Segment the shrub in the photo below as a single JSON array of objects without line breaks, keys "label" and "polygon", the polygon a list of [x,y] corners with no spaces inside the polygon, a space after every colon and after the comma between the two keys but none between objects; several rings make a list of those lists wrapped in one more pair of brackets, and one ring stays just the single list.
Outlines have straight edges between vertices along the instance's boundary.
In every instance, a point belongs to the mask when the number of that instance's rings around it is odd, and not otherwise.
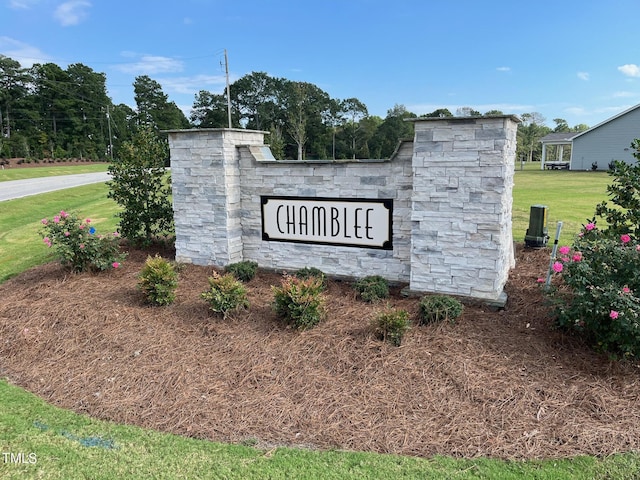
[{"label": "shrub", "polygon": [[409,328],[409,315],[407,311],[403,310],[398,310],[387,307],[386,309],[375,316],[371,323],[376,337],[384,341],[388,341],[396,346],[400,346],[405,333]]},{"label": "shrub", "polygon": [[638,316],[640,311],[640,297],[637,296],[640,291],[640,247],[628,233],[616,236],[600,231],[592,220],[585,226],[571,247],[565,245],[559,249],[559,254],[553,265],[553,270],[560,279],[559,283],[546,292],[554,305],[558,326],[581,333],[596,349],[607,353],[613,358],[630,358],[640,356],[640,325]]},{"label": "shrub", "polygon": [[302,279],[292,276],[285,276],[280,287],[272,286],[272,290],[274,295],[274,301],[273,305],[277,315],[291,325],[299,329],[305,329],[310,328],[318,324],[325,317],[325,299],[323,293],[322,281],[316,277],[311,277],[307,279]]},{"label": "shrub", "polygon": [[637,150],[634,156],[638,159],[639,163],[631,165],[618,161],[614,162],[613,168],[607,173],[614,178],[607,187],[607,191],[613,205],[609,205],[605,200],[596,206],[596,215],[606,221],[607,225],[604,229],[603,233],[618,236],[626,233],[640,239],[640,155],[637,151],[640,146],[640,140],[634,140],[631,147]]},{"label": "shrub", "polygon": [[249,304],[247,297],[247,291],[243,284],[230,273],[219,275],[215,273],[208,280],[210,289],[201,294],[201,297],[209,303],[210,308],[213,312],[222,314],[224,319],[227,317],[230,311],[242,308],[247,308]]},{"label": "shrub", "polygon": [[320,269],[313,267],[305,267],[298,270],[293,274],[298,278],[303,279],[313,278],[317,278],[321,280],[323,290],[326,289],[327,285],[326,275]]},{"label": "shrub", "polygon": [[452,297],[445,295],[433,295],[423,297],[419,303],[420,315],[420,324],[426,324],[438,322],[445,320],[453,321],[461,315],[463,311],[463,304],[458,300]]},{"label": "shrub", "polygon": [[388,281],[382,277],[377,275],[365,277],[357,281],[354,285],[355,290],[360,294],[360,298],[366,302],[374,302],[389,296],[389,290]]},{"label": "shrub", "polygon": [[258,267],[258,263],[251,261],[243,261],[236,263],[230,264],[225,267],[225,272],[233,274],[239,281],[247,282],[254,278]]},{"label": "shrub", "polygon": [[170,305],[175,299],[175,291],[178,285],[177,278],[177,273],[172,263],[157,255],[153,257],[148,257],[142,270],[139,275],[138,287],[144,292],[149,303],[156,305]]},{"label": "shrub", "polygon": [[160,139],[150,126],[138,130],[131,142],[126,142],[119,148],[119,157],[107,168],[113,179],[107,183],[110,189],[108,196],[117,202],[123,209],[117,214],[120,219],[119,226],[122,235],[133,243],[150,244],[158,237],[172,236],[174,231],[173,210],[171,200],[171,184],[165,166],[165,160],[168,156],[168,148],[166,140]]},{"label": "shrub", "polygon": [[43,232],[43,242],[49,247],[54,248],[61,263],[76,272],[81,272],[91,270],[105,270],[119,267],[126,255],[120,252],[117,231],[108,237],[96,234],[96,229],[90,225],[91,219],[82,220],[74,213],[70,214],[62,210],[50,220],[45,218],[40,222],[44,225]]}]

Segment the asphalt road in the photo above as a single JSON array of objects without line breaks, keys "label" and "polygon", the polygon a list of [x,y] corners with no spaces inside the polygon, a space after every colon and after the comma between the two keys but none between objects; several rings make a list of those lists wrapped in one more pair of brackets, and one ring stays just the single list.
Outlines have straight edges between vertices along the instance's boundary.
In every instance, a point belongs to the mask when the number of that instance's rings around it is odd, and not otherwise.
[{"label": "asphalt road", "polygon": [[79,186],[96,183],[101,183],[110,180],[110,175],[106,172],[92,173],[43,177],[29,179],[0,182],[0,202],[13,199]]}]

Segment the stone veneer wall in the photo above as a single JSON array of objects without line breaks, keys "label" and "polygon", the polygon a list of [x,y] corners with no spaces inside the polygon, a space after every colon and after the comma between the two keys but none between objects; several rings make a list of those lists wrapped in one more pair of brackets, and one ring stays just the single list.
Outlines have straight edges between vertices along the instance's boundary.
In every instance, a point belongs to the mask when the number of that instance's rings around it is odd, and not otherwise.
[{"label": "stone veneer wall", "polygon": [[[511,230],[511,211],[517,118],[509,116],[494,117],[417,119],[414,142],[402,142],[391,160],[327,161],[275,161],[263,143],[265,132],[236,129],[206,129],[169,131],[176,233],[176,259],[183,262],[221,266],[244,260],[253,260],[263,267],[293,270],[307,266],[319,268],[329,275],[356,277],[378,274],[392,281],[409,282],[412,291],[445,293],[491,300],[499,300],[510,269],[514,264]],[[262,241],[260,195],[356,198],[394,198],[393,250]]]}]

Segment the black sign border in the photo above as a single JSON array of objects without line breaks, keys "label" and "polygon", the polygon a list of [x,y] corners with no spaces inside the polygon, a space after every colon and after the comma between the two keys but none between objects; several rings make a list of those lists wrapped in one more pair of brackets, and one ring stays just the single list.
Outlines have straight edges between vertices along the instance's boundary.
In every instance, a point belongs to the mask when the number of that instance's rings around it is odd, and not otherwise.
[{"label": "black sign border", "polygon": [[[261,215],[261,220],[262,240],[289,243],[323,245],[382,250],[393,250],[393,199],[350,198],[326,197],[287,196],[260,195]],[[278,239],[272,239],[265,231],[265,218],[264,205],[270,200],[281,200],[310,201],[325,202],[329,201],[334,202],[350,202],[373,203],[381,204],[387,209],[389,213],[388,239],[380,246],[372,246],[356,244],[321,241]]]}]

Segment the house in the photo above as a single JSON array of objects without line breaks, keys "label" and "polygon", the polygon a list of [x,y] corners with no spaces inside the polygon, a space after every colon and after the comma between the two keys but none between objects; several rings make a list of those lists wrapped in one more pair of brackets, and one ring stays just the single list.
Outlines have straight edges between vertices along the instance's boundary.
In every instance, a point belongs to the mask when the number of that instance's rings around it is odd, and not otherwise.
[{"label": "house", "polygon": [[[579,132],[561,132],[559,133],[551,133],[547,135],[540,140],[542,144],[541,169],[567,169],[571,166],[569,161],[564,160],[565,155],[564,154],[565,147],[571,148],[573,138],[579,134]],[[556,156],[555,160],[548,160],[548,147],[555,146],[556,148]]]},{"label": "house", "polygon": [[631,144],[634,139],[640,138],[640,103],[582,132],[569,132],[561,134],[554,133],[546,136],[541,139],[543,150],[541,168],[551,168],[554,162],[564,163],[560,160],[552,161],[546,160],[546,145],[559,145],[561,150],[568,145],[572,149],[568,168],[572,170],[607,170],[610,162],[617,160],[632,164],[636,162]]}]

